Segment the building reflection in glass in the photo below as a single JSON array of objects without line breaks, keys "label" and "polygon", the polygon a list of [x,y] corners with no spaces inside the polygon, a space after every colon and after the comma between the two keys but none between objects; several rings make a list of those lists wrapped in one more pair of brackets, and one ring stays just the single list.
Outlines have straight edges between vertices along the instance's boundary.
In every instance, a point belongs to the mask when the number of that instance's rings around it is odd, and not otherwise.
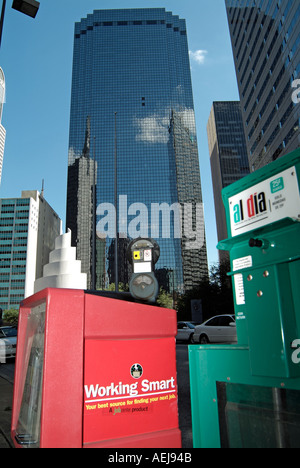
[{"label": "building reflection in glass", "polygon": [[[186,28],[186,21],[162,9],[133,9],[129,10],[103,10],[95,11],[75,25],[73,72],[71,107],[69,153],[67,225],[72,230],[74,243],[77,247],[83,270],[91,273],[93,245],[93,175],[96,174],[96,207],[103,203],[114,204],[115,111],[117,114],[118,195],[126,196],[129,209],[126,220],[119,218],[118,231],[120,235],[118,250],[121,258],[127,242],[124,233],[130,238],[128,226],[136,216],[140,216],[137,231],[148,222],[148,237],[151,237],[151,204],[190,204],[196,208],[202,201],[198,152]],[[167,268],[173,272],[169,288],[180,292],[193,287],[208,273],[203,214],[200,223],[196,221],[195,214],[191,213],[191,225],[194,231],[201,230],[203,239],[201,248],[187,249],[189,239],[174,237],[174,223],[171,215],[170,235],[166,239],[160,225],[156,238],[161,248],[161,258],[156,266],[157,270]],[[95,237],[94,248],[96,263],[96,288],[104,289],[114,282],[114,239]],[[121,259],[119,263],[119,277],[127,283],[128,268]],[[143,219],[143,213],[131,212],[138,202],[148,208],[148,220]],[[95,164],[89,142],[95,138],[96,143]],[[101,218],[96,214],[96,226]]]}]

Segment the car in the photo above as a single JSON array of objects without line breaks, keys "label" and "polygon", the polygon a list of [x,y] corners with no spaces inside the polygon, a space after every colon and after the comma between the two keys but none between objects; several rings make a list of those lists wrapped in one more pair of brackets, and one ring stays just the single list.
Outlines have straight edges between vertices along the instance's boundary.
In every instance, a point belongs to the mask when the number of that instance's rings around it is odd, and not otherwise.
[{"label": "car", "polygon": [[0,364],[6,362],[6,360],[11,358],[15,358],[16,354],[17,334],[17,327],[10,326],[6,326],[4,327],[0,327]]},{"label": "car", "polygon": [[190,322],[180,321],[177,325],[178,332],[177,333],[176,340],[179,341],[185,341],[189,343],[193,343],[193,337],[194,333],[195,325]]},{"label": "car", "polygon": [[234,315],[218,315],[208,320],[202,324],[195,327],[193,339],[194,339],[194,343],[206,344],[211,343],[237,343],[237,337],[235,317]]}]

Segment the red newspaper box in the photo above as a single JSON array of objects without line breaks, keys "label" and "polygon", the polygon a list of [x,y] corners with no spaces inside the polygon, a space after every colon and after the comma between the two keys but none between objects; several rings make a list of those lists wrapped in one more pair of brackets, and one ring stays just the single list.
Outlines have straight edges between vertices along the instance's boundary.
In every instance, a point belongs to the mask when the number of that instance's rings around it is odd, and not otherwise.
[{"label": "red newspaper box", "polygon": [[12,437],[16,447],[57,448],[181,448],[181,435],[178,425],[178,408],[175,339],[177,328],[175,311],[96,295],[80,290],[46,289],[22,302],[20,310],[14,391],[12,423]]}]

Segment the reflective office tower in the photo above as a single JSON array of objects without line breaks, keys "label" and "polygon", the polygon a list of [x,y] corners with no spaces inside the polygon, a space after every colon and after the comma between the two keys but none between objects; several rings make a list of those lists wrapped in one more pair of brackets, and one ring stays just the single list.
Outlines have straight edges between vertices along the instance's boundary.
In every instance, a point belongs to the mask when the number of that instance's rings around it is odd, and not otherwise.
[{"label": "reflective office tower", "polygon": [[2,171],[4,153],[5,141],[6,131],[4,127],[3,127],[1,123],[2,121],[3,105],[5,101],[5,78],[4,73],[1,67],[0,68],[0,183],[1,185]]},{"label": "reflective office tower", "polygon": [[300,76],[300,4],[298,0],[226,0],[226,5],[237,77],[249,156],[250,169],[255,170],[269,163],[299,147],[300,141],[300,106],[296,86]]},{"label": "reflective office tower", "polygon": [[[71,104],[67,206],[67,227],[72,230],[72,244],[77,247],[77,254],[82,263],[82,271],[88,272],[88,286],[103,289],[114,283],[115,241],[111,226],[114,226],[114,214],[110,208],[118,203],[118,256],[122,259],[129,239],[139,235],[157,238],[161,249],[161,256],[156,268],[166,290],[180,292],[193,287],[208,273],[198,152],[186,28],[186,21],[162,9],[97,10],[75,25],[73,73]],[[174,204],[184,205],[182,237],[174,225],[178,213]],[[120,260],[119,265],[119,282],[127,282],[128,270]],[[115,159],[117,163],[117,198],[115,194]],[[80,234],[84,225],[87,234]]]},{"label": "reflective office tower", "polygon": [[[240,103],[239,101],[212,102],[213,104],[207,126],[207,130],[213,186],[217,228],[218,240],[220,241],[228,238],[224,205],[222,198],[222,189],[242,178],[249,173],[249,163]],[[220,259],[227,258],[227,253],[223,251],[219,251]]]}]

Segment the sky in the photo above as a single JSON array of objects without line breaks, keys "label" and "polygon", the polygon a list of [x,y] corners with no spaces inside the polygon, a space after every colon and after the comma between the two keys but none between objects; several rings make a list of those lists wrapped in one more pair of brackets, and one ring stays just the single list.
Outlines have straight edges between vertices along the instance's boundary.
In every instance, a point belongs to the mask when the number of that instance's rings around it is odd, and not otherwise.
[{"label": "sky", "polygon": [[4,71],[6,82],[6,100],[3,111],[2,124],[7,131],[0,194],[0,198],[11,198],[20,197],[22,190],[41,190],[44,178],[44,197],[61,218],[65,229],[68,151],[74,24],[97,9],[134,8],[163,8],[186,20],[189,46],[197,129],[198,145],[206,231],[208,259],[210,265],[218,261],[217,240],[213,194],[206,127],[213,101],[239,100],[237,84],[224,0],[40,0],[40,9],[35,19],[30,18],[11,8],[12,0],[8,0],[6,10],[0,55],[0,65]]}]

